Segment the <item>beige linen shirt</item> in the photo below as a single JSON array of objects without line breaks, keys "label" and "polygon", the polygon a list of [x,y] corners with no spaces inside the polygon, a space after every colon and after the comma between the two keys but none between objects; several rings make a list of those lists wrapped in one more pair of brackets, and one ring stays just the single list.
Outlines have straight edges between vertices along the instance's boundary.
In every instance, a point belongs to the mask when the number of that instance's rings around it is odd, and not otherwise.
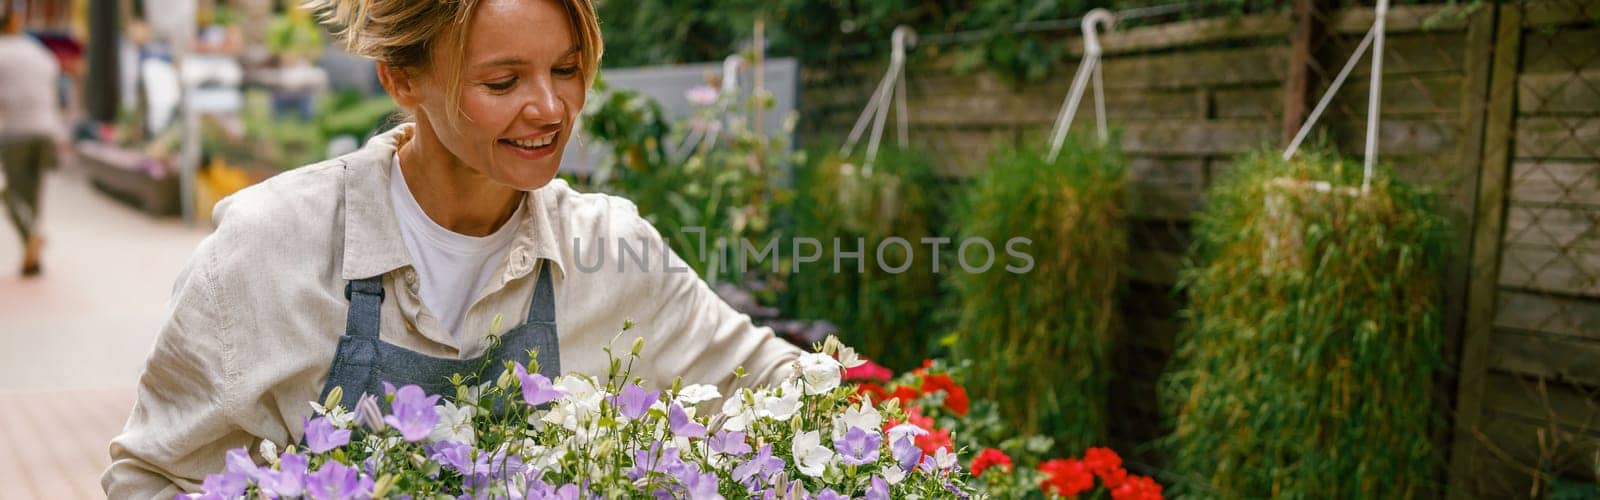
[{"label": "beige linen shirt", "polygon": [[[626,352],[635,338],[644,337],[647,347],[634,373],[662,386],[681,376],[686,383],[713,383],[727,395],[735,383],[731,373],[741,365],[750,375],[738,384],[767,383],[789,376],[799,351],[729,307],[669,250],[660,235],[626,199],[596,194],[579,194],[559,179],[526,195],[527,214],[500,275],[465,311],[462,338],[457,342],[422,305],[411,260],[402,239],[387,189],[391,159],[411,128],[403,125],[347,156],[287,172],[221,201],[214,211],[218,228],[201,244],[177,280],[163,326],[141,377],[136,404],[123,432],[110,445],[112,464],[101,479],[109,498],[166,498],[195,489],[207,474],[222,471],[226,449],[256,448],[263,437],[281,445],[298,440],[312,401],[319,397],[347,319],[346,281],[381,275],[385,292],[380,337],[384,341],[432,356],[470,358],[483,353],[489,337],[521,323],[527,314],[539,262],[551,263],[562,370],[603,376],[609,364],[603,350],[630,318],[638,324],[616,340],[615,352]],[[642,247],[649,258],[643,270],[634,257]],[[489,332],[495,317],[504,315],[500,332]],[[622,260],[619,239],[633,248]]]}]

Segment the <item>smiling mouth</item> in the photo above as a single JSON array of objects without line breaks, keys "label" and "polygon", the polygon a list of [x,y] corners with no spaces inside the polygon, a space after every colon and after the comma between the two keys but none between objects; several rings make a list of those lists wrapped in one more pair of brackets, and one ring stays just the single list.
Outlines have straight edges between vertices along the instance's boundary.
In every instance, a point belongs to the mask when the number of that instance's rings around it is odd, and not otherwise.
[{"label": "smiling mouth", "polygon": [[517,139],[501,139],[497,142],[528,151],[538,151],[552,146],[559,134],[551,134],[546,136],[532,139],[519,140]]}]

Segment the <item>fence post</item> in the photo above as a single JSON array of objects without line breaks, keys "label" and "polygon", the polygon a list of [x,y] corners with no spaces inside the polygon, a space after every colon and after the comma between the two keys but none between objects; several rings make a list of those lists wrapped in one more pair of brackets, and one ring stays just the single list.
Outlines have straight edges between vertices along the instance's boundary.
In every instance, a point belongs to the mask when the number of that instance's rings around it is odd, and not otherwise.
[{"label": "fence post", "polygon": [[[1487,371],[1488,342],[1493,330],[1512,137],[1518,65],[1520,57],[1522,11],[1519,3],[1505,3],[1498,6],[1497,22],[1497,30],[1493,37],[1492,68],[1485,60],[1490,54],[1469,53],[1467,92],[1462,95],[1464,113],[1473,112],[1472,101],[1486,94],[1472,94],[1474,82],[1488,74],[1487,107],[1478,115],[1483,117],[1477,124],[1482,133],[1473,221],[1466,308],[1449,467],[1448,498],[1463,499],[1476,497],[1471,481],[1477,473],[1478,427],[1482,410],[1482,397]],[[1469,50],[1478,47],[1483,40],[1472,36],[1492,21],[1474,20],[1469,27]],[[1475,142],[1469,128],[1467,142]]]},{"label": "fence post", "polygon": [[1328,18],[1329,0],[1295,0],[1293,10],[1293,27],[1290,33],[1291,49],[1284,89],[1282,143],[1287,144],[1292,141],[1306,119],[1316,98],[1314,80],[1319,78],[1312,73],[1319,69],[1315,55],[1316,49],[1326,38]]}]

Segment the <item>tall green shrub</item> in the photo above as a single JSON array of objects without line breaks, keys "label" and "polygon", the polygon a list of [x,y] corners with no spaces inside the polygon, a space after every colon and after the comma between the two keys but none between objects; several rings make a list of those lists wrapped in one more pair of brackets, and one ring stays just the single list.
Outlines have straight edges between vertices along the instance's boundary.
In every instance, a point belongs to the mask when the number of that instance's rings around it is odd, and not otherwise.
[{"label": "tall green shrub", "polygon": [[[932,354],[939,329],[940,286],[933,270],[932,250],[921,239],[934,236],[941,194],[929,159],[918,152],[885,147],[869,170],[857,159],[845,159],[826,154],[810,155],[815,161],[795,173],[797,195],[792,210],[794,238],[813,238],[821,242],[819,261],[799,264],[799,272],[790,276],[788,284],[793,311],[799,318],[831,320],[840,326],[840,338],[876,361],[899,371],[910,369]],[[904,238],[910,244],[911,252],[903,245],[882,243],[890,237]],[[791,245],[785,252],[792,252],[795,246],[808,258],[814,251],[807,245]],[[877,259],[880,245],[884,247],[882,263]],[[909,264],[903,272],[889,272]],[[860,256],[840,255],[860,251]]]},{"label": "tall green shrub", "polygon": [[1381,173],[1367,194],[1359,194],[1361,165],[1310,154],[1287,162],[1265,152],[1239,160],[1230,176],[1210,193],[1195,230],[1195,266],[1182,273],[1181,286],[1189,294],[1188,325],[1177,341],[1176,354],[1163,381],[1164,402],[1176,429],[1169,442],[1177,489],[1199,496],[1229,498],[1405,498],[1438,496],[1429,478],[1438,456],[1429,438],[1438,414],[1432,400],[1434,377],[1441,368],[1440,284],[1446,227],[1429,196]]},{"label": "tall green shrub", "polygon": [[1118,151],[1069,141],[1055,162],[1047,161],[1044,154],[1026,149],[1002,151],[993,158],[991,168],[975,179],[954,224],[961,238],[987,238],[1005,258],[1004,244],[1013,237],[1026,237],[1033,243],[1016,249],[1033,256],[1034,268],[1020,274],[998,267],[982,273],[967,273],[958,269],[950,277],[958,306],[955,357],[972,359],[971,389],[981,398],[993,398],[1024,433],[1038,432],[1054,437],[1064,453],[1073,454],[1104,440],[1106,424],[1106,403],[1110,372],[1109,352],[1116,321],[1114,302],[1128,238],[1121,214],[1125,166]]}]

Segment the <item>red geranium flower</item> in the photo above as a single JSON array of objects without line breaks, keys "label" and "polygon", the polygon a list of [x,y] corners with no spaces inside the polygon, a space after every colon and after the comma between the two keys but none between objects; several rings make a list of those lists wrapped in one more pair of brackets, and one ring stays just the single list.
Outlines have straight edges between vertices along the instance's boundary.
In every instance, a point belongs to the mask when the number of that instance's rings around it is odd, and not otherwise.
[{"label": "red geranium flower", "polygon": [[923,450],[926,455],[934,455],[940,447],[950,450],[954,449],[952,443],[949,430],[935,430],[925,427],[929,432],[928,434],[916,436],[914,440],[916,446]]},{"label": "red geranium flower", "polygon": [[984,471],[992,466],[1000,466],[1002,471],[1008,473],[1011,471],[1013,465],[1010,457],[1000,450],[993,448],[986,448],[978,453],[971,463],[970,468],[974,477],[981,476]]},{"label": "red geranium flower", "polygon": [[895,386],[890,397],[899,400],[902,406],[908,406],[914,403],[916,399],[921,396],[921,392],[917,389],[913,387],[903,385]]},{"label": "red geranium flower", "polygon": [[1111,488],[1111,495],[1113,500],[1162,500],[1162,487],[1151,478],[1133,475],[1128,476],[1128,480],[1118,486]]},{"label": "red geranium flower", "polygon": [[1126,476],[1126,472],[1122,470],[1122,460],[1112,449],[1101,447],[1092,447],[1085,452],[1083,461],[1095,475],[1100,477],[1109,488],[1121,483]]},{"label": "red geranium flower", "polygon": [[1086,465],[1081,461],[1069,458],[1049,460],[1040,465],[1039,470],[1046,476],[1040,481],[1040,486],[1047,494],[1052,493],[1059,496],[1070,497],[1091,489],[1094,485],[1094,476]]},{"label": "red geranium flower", "polygon": [[884,401],[890,397],[888,391],[880,385],[870,382],[862,382],[855,386],[856,392],[856,397],[854,401],[859,402],[862,395],[869,395],[874,403]]},{"label": "red geranium flower", "polygon": [[926,376],[923,381],[921,391],[927,393],[941,391],[946,392],[945,406],[957,415],[966,415],[969,409],[969,399],[966,391],[961,386],[957,385],[948,374],[935,374]]},{"label": "red geranium flower", "polygon": [[872,380],[880,382],[887,383],[893,378],[893,371],[869,360],[865,360],[864,364],[851,368],[845,370],[844,374],[845,380]]}]

